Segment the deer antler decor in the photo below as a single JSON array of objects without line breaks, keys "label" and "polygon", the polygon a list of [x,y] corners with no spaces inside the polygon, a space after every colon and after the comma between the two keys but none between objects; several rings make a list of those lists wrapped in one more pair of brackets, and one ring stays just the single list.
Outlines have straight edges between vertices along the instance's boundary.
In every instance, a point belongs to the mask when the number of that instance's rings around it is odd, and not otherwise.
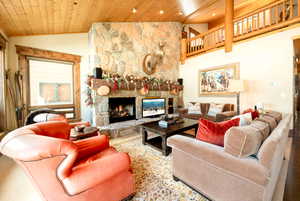
[{"label": "deer antler decor", "polygon": [[163,58],[165,54],[164,50],[165,42],[159,42],[158,47],[159,45],[159,49],[153,53],[147,54],[144,59],[143,64],[143,70],[146,74],[151,75],[154,73],[155,73],[157,65],[161,64],[163,62]]}]

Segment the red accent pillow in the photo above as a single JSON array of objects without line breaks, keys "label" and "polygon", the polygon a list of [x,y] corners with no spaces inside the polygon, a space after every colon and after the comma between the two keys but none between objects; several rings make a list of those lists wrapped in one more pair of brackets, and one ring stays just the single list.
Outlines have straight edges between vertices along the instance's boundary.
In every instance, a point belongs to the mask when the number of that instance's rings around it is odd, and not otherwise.
[{"label": "red accent pillow", "polygon": [[200,119],[199,122],[199,127],[197,133],[196,139],[220,146],[224,146],[224,136],[227,130],[232,127],[235,126],[239,126],[240,118],[230,120],[221,122],[214,122],[204,119]]},{"label": "red accent pillow", "polygon": [[252,117],[252,121],[253,120],[259,117],[259,112],[256,110],[250,108],[246,110],[242,113],[245,114],[250,112]]}]

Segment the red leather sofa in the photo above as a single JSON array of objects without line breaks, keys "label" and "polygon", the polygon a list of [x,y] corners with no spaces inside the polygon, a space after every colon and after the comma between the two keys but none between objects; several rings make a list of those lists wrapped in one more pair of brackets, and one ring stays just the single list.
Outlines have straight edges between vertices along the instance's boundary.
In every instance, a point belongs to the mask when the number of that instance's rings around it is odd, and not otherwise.
[{"label": "red leather sofa", "polygon": [[0,149],[1,153],[13,159],[24,168],[27,174],[33,182],[43,198],[48,201],[117,201],[126,199],[132,196],[135,192],[134,178],[130,166],[130,157],[125,153],[117,152],[114,148],[109,145],[109,140],[107,136],[101,135],[73,142],[69,140],[70,129],[74,126],[62,121],[51,121],[49,122],[37,123],[17,129],[11,132],[4,137],[0,144]]}]

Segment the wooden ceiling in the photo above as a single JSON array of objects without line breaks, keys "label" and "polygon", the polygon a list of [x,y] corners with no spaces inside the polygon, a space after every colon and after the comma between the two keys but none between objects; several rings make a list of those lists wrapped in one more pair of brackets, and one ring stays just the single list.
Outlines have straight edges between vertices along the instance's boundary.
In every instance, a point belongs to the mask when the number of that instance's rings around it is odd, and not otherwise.
[{"label": "wooden ceiling", "polygon": [[[151,21],[176,21],[186,23],[206,23],[215,19],[219,18],[224,15],[224,0],[0,0],[0,28],[9,36],[32,35],[87,32],[93,22],[128,22]],[[235,8],[240,9],[245,8],[250,4],[255,7],[257,0],[235,0]],[[132,8],[136,8],[137,12],[132,14]],[[164,10],[164,14],[160,14],[160,10]],[[261,1],[273,1],[271,0],[258,0]]]}]

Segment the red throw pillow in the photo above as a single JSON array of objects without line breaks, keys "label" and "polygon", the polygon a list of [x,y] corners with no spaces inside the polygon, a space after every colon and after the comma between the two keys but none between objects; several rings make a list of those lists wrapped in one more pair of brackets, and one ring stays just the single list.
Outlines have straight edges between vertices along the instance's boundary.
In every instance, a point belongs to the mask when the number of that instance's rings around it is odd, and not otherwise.
[{"label": "red throw pillow", "polygon": [[252,120],[253,120],[259,117],[259,112],[256,110],[250,108],[246,110],[242,113],[245,114],[251,112]]},{"label": "red throw pillow", "polygon": [[196,139],[220,146],[224,146],[224,136],[227,130],[232,127],[235,126],[239,126],[240,118],[235,118],[237,119],[234,119],[222,122],[214,122],[204,119],[200,119],[199,122],[199,126],[197,134]]}]

